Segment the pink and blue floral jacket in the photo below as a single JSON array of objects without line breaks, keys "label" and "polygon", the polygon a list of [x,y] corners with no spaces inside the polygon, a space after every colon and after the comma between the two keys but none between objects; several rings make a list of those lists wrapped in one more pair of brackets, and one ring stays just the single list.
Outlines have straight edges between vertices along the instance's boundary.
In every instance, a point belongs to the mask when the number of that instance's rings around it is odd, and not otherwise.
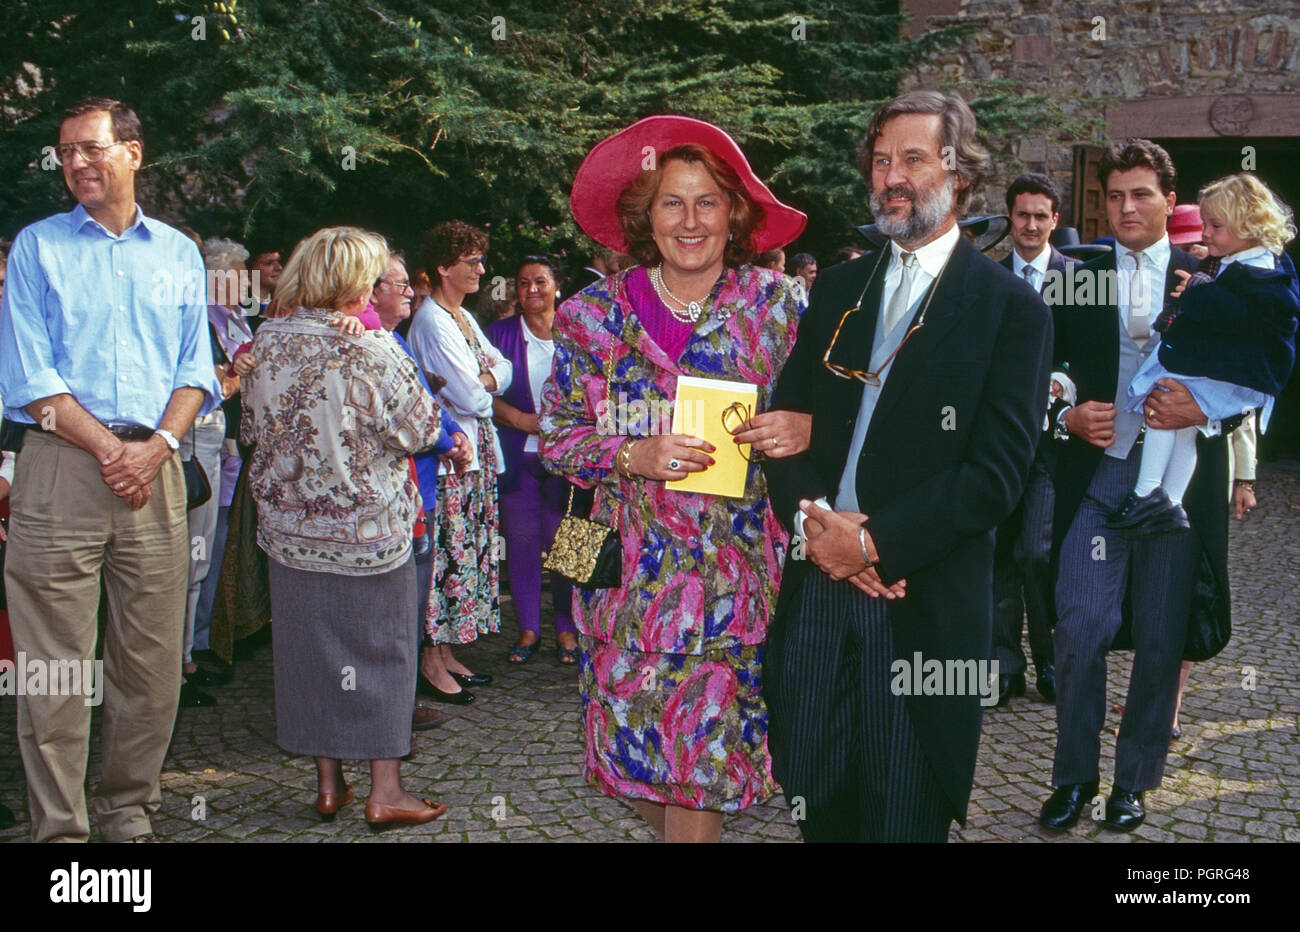
[{"label": "pink and blue floral jacket", "polygon": [[[662,481],[622,478],[614,468],[614,455],[626,437],[670,430],[670,419],[652,425],[644,414],[670,410],[679,375],[748,382],[758,386],[758,411],[766,410],[777,379],[794,344],[798,321],[805,307],[792,279],[774,271],[745,266],[727,269],[715,287],[713,300],[678,361],[674,361],[651,339],[622,287],[627,271],[598,282],[563,303],[554,319],[556,349],[553,372],[543,388],[539,454],[545,467],[584,488],[597,488],[591,518],[619,528],[623,565],[621,588],[592,590],[575,587],[574,616],[579,632],[627,649],[645,652],[696,654],[763,642],[775,604],[788,538],[770,508],[762,469],[750,464],[743,499],[670,491]],[[606,386],[606,371],[612,357],[612,383]]]}]

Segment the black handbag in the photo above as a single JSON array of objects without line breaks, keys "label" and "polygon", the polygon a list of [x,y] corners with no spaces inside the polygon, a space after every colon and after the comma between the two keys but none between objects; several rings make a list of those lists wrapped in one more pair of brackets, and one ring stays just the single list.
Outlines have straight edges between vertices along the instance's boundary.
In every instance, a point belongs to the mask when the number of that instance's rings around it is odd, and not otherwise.
[{"label": "black handbag", "polygon": [[195,430],[192,425],[191,434],[191,458],[182,461],[182,468],[185,482],[187,510],[192,510],[206,503],[211,498],[211,485],[203,468],[196,458]]}]

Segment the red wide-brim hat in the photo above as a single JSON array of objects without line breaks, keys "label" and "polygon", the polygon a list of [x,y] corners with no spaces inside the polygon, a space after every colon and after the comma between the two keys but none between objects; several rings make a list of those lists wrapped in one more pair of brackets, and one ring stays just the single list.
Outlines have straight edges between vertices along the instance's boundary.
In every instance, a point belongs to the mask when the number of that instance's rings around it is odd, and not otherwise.
[{"label": "red wide-brim hat", "polygon": [[576,174],[570,197],[571,208],[578,225],[596,242],[619,253],[628,253],[628,244],[616,211],[617,200],[626,187],[638,178],[649,153],[657,156],[678,145],[695,143],[708,149],[728,165],[738,176],[751,199],[764,209],[764,220],[753,232],[751,248],[758,253],[782,247],[798,238],[807,225],[807,215],[779,201],[753,171],[739,146],[726,132],[707,122],[683,116],[660,115],[645,118],[603,140],[591,149]]}]

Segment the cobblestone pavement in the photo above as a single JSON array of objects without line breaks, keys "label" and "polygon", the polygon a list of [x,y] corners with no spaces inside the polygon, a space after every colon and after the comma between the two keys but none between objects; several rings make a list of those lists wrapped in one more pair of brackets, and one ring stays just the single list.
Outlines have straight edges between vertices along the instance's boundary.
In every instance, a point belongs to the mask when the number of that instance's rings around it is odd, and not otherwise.
[{"label": "cobblestone pavement", "polygon": [[[153,827],[163,841],[652,841],[652,833],[631,810],[588,787],[580,773],[581,745],[574,671],[558,664],[548,629],[543,632],[547,649],[521,668],[506,663],[514,626],[508,613],[505,633],[485,638],[460,654],[473,669],[497,677],[470,708],[438,706],[453,716],[436,730],[417,733],[402,775],[409,789],[447,802],[448,814],[430,825],[371,836],[356,803],[331,823],[319,822],[314,811],[314,768],[310,760],[287,755],[275,746],[270,647],[263,644],[238,664],[236,682],[214,690],[220,701],[216,708],[182,710],[162,777],[164,800]],[[1258,483],[1260,506],[1243,524],[1233,520],[1230,557],[1234,602],[1235,639],[1219,657],[1194,668],[1182,714],[1184,737],[1172,745],[1163,787],[1147,795],[1148,820],[1132,837],[1108,832],[1086,819],[1060,841],[1300,841],[1300,763],[1297,718],[1300,713],[1300,627],[1296,595],[1300,585],[1300,472],[1265,467]],[[1031,695],[986,714],[968,826],[951,834],[951,841],[1042,841],[1049,837],[1036,826],[1037,812],[1048,791],[1055,726],[1054,713]],[[16,749],[14,702],[0,702],[0,798],[19,813],[20,824],[0,834],[0,841],[19,841],[28,837],[22,773]],[[725,841],[794,841],[799,834],[782,797],[726,820]],[[1103,737],[1102,793],[1108,791],[1119,715],[1130,668],[1129,654],[1114,654],[1110,677],[1108,731]],[[346,771],[363,799],[369,782],[364,764],[350,762]],[[92,757],[91,785],[99,763]]]}]

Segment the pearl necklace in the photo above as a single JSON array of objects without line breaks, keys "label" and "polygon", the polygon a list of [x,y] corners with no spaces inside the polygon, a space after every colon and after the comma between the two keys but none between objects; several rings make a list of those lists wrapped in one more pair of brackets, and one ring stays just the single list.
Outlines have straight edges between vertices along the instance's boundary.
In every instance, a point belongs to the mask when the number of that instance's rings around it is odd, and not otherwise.
[{"label": "pearl necklace", "polygon": [[[674,318],[680,322],[687,323],[696,323],[705,312],[703,305],[700,301],[684,301],[673,294],[668,288],[663,278],[662,263],[650,271],[649,275],[651,283],[659,296]],[[682,306],[682,310],[672,307],[668,302],[669,298],[673,302]]]}]

